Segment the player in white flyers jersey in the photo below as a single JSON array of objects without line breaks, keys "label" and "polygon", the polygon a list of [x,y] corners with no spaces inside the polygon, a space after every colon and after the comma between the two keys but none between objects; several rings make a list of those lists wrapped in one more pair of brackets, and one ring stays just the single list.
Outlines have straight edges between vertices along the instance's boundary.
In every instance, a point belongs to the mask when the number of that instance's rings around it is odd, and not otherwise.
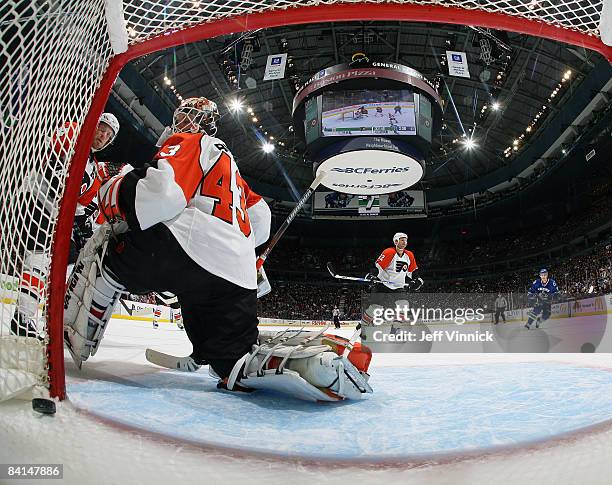
[{"label": "player in white flyers jersey", "polygon": [[378,278],[381,283],[377,285],[377,291],[381,291],[385,292],[390,291],[404,290],[407,286],[414,290],[418,289],[422,286],[423,281],[417,274],[418,267],[413,253],[406,249],[407,243],[407,235],[404,233],[396,233],[393,238],[395,247],[385,249],[376,260],[375,265],[378,271]]},{"label": "player in white flyers jersey", "polygon": [[[413,253],[406,249],[408,236],[404,233],[396,233],[393,237],[394,247],[385,249],[376,260],[375,266],[378,273],[376,278],[369,273],[366,277],[374,282],[371,293],[386,293],[370,301],[371,305],[366,308],[361,321],[356,328],[360,329],[367,325],[371,325],[375,309],[381,305],[390,308],[397,304],[397,296],[409,290],[416,291],[422,287],[424,281],[419,275],[417,263]],[[366,341],[366,335],[362,333],[362,341]]]},{"label": "player in white flyers jersey", "polygon": [[[230,390],[276,389],[307,400],[335,400],[355,398],[372,391],[367,382],[367,369],[371,356],[368,349],[332,336],[321,336],[322,332],[297,332],[291,340],[284,334],[259,336],[257,314],[257,277],[255,248],[267,240],[270,232],[271,214],[266,202],[251,190],[241,176],[233,157],[224,143],[216,137],[217,105],[205,98],[190,98],[183,101],[174,114],[172,132],[150,165],[114,176],[100,190],[100,211],[112,225],[104,224],[82,249],[68,284],[64,316],[65,342],[78,367],[96,352],[116,301],[121,293],[142,293],[168,291],[176,295],[181,306],[185,331],[193,346],[191,357],[195,364],[208,363],[210,369],[219,379],[218,387]],[[127,232],[118,233],[118,225],[127,226]]]},{"label": "player in white flyers jersey", "polygon": [[[137,294],[168,291],[178,296],[186,332],[194,348],[193,359],[207,361],[221,377],[227,376],[237,360],[250,350],[258,337],[255,248],[267,240],[270,232],[271,214],[266,202],[249,188],[242,178],[232,155],[224,143],[216,137],[217,105],[205,98],[190,98],[182,103],[174,115],[172,132],[150,164],[113,177],[100,189],[100,211],[108,221],[124,221],[129,229],[122,234],[114,234],[108,241],[88,316],[90,329],[97,327],[98,335],[81,335],[75,330],[76,306],[74,288],[78,287],[78,275],[70,281],[66,305],[67,343],[78,364],[96,351],[110,311],[120,293],[127,290]],[[83,271],[77,262],[75,273]]]},{"label": "player in white flyers jersey", "polygon": [[[19,292],[14,316],[11,322],[11,331],[19,336],[42,337],[38,329],[43,326],[38,322],[38,307],[40,302],[44,301],[46,291],[44,279],[49,262],[49,255],[46,248],[51,223],[57,216],[57,208],[53,204],[53,194],[59,190],[62,167],[67,164],[71,146],[78,133],[79,125],[75,122],[66,122],[52,134],[44,169],[28,178],[21,189],[24,193],[20,196],[29,201],[23,208],[21,231],[21,240],[26,242],[20,274]],[[97,161],[95,154],[112,144],[119,131],[119,122],[112,113],[103,113],[99,119],[81,183],[71,239],[71,253],[77,254],[92,234],[90,217],[97,208],[95,196],[103,181],[108,178],[105,165]]]}]

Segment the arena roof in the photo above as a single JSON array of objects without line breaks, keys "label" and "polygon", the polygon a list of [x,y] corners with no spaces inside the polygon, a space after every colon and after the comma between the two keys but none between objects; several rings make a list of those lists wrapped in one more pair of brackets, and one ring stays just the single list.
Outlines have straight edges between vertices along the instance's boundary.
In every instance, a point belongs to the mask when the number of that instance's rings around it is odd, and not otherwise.
[{"label": "arena roof", "polygon": [[[443,128],[435,140],[422,187],[426,189],[462,185],[508,166],[542,136],[545,129],[571,100],[581,85],[604,60],[602,56],[594,52],[553,41],[519,34],[465,26],[400,22],[352,22],[315,24],[261,30],[184,45],[140,58],[132,64],[143,80],[156,90],[170,113],[184,97],[205,96],[217,102],[222,113],[219,136],[226,141],[236,157],[244,175],[254,181],[283,186],[291,183],[298,187],[306,187],[313,178],[311,165],[304,161],[304,143],[294,135],[292,128],[291,103],[296,90],[310,77],[322,68],[348,61],[355,52],[365,52],[371,60],[388,60],[414,67],[438,85],[445,104]],[[467,51],[471,75],[470,79],[449,76],[445,61],[445,50]],[[267,55],[287,52],[289,57],[286,75],[282,80],[262,81]],[[277,149],[272,153],[265,153],[260,146],[263,141],[271,141]],[[235,113],[229,106],[238,98],[246,109]],[[556,138],[548,130],[546,142],[552,145]],[[465,141],[471,138],[477,147],[468,150]],[[570,126],[574,119],[566,119],[565,123]]]}]

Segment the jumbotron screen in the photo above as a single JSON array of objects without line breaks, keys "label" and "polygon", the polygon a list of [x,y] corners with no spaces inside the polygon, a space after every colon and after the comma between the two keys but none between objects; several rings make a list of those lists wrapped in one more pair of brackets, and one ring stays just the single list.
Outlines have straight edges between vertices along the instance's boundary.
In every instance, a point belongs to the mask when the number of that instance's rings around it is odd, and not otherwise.
[{"label": "jumbotron screen", "polygon": [[336,91],[322,93],[322,136],[326,137],[341,136],[354,136],[417,135],[415,93],[409,90],[357,90],[353,91]]},{"label": "jumbotron screen", "polygon": [[330,191],[318,191],[314,193],[313,210],[313,218],[326,219],[350,219],[357,218],[361,219],[374,218],[403,218],[426,217],[426,211],[425,196],[423,191],[403,190],[391,194],[370,196],[353,195]]}]

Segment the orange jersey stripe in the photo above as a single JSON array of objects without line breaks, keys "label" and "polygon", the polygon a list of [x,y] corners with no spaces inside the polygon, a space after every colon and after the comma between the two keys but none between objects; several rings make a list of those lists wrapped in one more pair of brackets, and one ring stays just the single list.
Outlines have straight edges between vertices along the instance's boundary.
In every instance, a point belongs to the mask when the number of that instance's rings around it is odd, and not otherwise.
[{"label": "orange jersey stripe", "polygon": [[186,202],[190,201],[196,192],[203,178],[202,170],[199,162],[201,155],[201,141],[204,134],[183,133],[179,133],[169,137],[154,158],[158,160],[164,159],[171,165],[174,172],[175,181],[181,188],[185,197]]}]

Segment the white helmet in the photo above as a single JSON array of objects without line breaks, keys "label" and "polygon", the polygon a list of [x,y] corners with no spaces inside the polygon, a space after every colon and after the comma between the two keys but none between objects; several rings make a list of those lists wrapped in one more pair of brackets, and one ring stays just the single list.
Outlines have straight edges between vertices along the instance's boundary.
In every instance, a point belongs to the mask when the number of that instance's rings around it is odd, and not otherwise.
[{"label": "white helmet", "polygon": [[[217,107],[216,103],[204,97],[191,97],[183,100],[180,105],[175,111],[173,117],[172,131],[175,133],[181,132],[204,133],[210,136],[215,136],[217,129],[216,122],[220,116]],[[185,117],[190,121],[187,125],[190,128],[185,128]]]},{"label": "white helmet", "polygon": [[408,238],[407,234],[401,232],[397,232],[393,237],[393,241],[397,246],[397,244],[401,237],[402,238]]},{"label": "white helmet", "polygon": [[110,127],[113,132],[113,136],[109,140],[102,148],[96,149],[92,147],[92,151],[96,152],[102,150],[112,144],[118,133],[120,128],[119,122],[115,116],[111,113],[105,112],[101,116],[98,123],[104,123]]}]

